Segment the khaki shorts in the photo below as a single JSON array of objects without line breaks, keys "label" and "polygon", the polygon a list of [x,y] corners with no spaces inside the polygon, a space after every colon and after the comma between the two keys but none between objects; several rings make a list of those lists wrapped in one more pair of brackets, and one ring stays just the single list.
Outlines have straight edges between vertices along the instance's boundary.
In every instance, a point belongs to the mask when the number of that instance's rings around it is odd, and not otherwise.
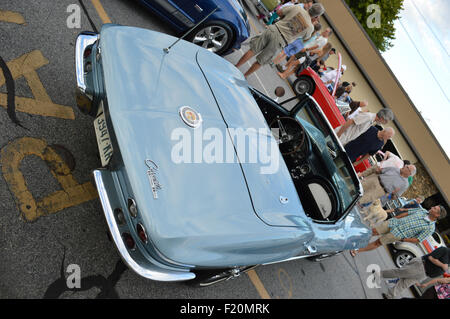
[{"label": "khaki shorts", "polygon": [[383,221],[379,226],[375,227],[376,231],[382,236],[379,239],[382,245],[384,245],[395,242],[399,241],[402,239],[395,236],[391,233],[390,234],[390,229],[388,225],[389,222],[387,221]]},{"label": "khaki shorts", "polygon": [[261,65],[269,63],[273,59],[275,55],[279,53],[284,46],[286,45],[281,35],[274,25],[270,25],[266,30],[259,35],[253,37],[250,41],[250,49],[256,54],[256,61]]}]

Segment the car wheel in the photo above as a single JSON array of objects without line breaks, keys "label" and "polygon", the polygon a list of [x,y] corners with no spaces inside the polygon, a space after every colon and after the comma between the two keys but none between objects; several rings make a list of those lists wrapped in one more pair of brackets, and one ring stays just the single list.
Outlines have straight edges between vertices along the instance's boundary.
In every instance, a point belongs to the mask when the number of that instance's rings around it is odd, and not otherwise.
[{"label": "car wheel", "polygon": [[395,252],[394,256],[394,260],[395,264],[399,269],[409,263],[412,259],[416,257],[415,255],[408,251],[402,250],[398,250],[400,251]]},{"label": "car wheel", "polygon": [[220,55],[226,52],[231,45],[233,40],[233,32],[230,26],[224,22],[218,21],[211,21],[204,24],[200,25],[197,29],[193,31],[189,37],[190,41],[212,52]]},{"label": "car wheel", "polygon": [[294,92],[298,95],[303,95],[307,93],[311,95],[314,91],[315,87],[315,84],[312,78],[311,78],[307,76],[303,75],[294,81],[293,86]]},{"label": "car wheel", "polygon": [[341,253],[343,251],[335,251],[337,252],[326,253],[313,256],[307,257],[306,259],[310,261],[317,262],[319,262],[325,259],[327,259],[331,257],[335,256]]},{"label": "car wheel", "polygon": [[186,282],[186,284],[192,287],[196,287],[198,288],[202,287],[206,287],[228,280],[237,278],[242,274],[256,267],[257,266],[246,266],[240,267],[230,269],[214,270],[207,270],[195,271],[196,277],[195,279]]}]

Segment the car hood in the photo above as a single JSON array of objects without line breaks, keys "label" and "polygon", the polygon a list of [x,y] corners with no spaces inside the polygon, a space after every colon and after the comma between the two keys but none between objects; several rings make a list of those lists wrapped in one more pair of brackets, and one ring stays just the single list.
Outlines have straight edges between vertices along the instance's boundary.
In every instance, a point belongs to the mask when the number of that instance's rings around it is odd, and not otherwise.
[{"label": "car hood", "polygon": [[[205,266],[259,263],[282,259],[300,251],[303,243],[311,238],[310,226],[304,213],[286,166],[278,150],[273,155],[279,166],[272,174],[261,174],[261,169],[266,166],[259,163],[243,163],[245,149],[238,150],[232,139],[232,128],[254,128],[248,135],[250,142],[247,152],[257,152],[254,142],[260,138],[273,139],[270,133],[259,131],[268,127],[241,73],[224,59],[182,40],[167,54],[161,50],[177,40],[169,36],[139,28],[105,26],[102,30],[100,43],[105,86],[111,120],[124,163],[127,178],[143,222],[147,228],[152,244],[166,257],[177,262]],[[228,163],[207,163],[203,155],[209,142],[204,140],[208,132],[222,139],[223,143],[230,145],[235,159]],[[190,106],[202,115],[202,126],[194,129],[184,124],[178,112],[181,106]],[[158,170],[153,174],[162,187],[157,191],[158,199],[154,198],[150,184],[146,159],[158,164]],[[186,152],[191,152],[190,161],[182,158]]]}]

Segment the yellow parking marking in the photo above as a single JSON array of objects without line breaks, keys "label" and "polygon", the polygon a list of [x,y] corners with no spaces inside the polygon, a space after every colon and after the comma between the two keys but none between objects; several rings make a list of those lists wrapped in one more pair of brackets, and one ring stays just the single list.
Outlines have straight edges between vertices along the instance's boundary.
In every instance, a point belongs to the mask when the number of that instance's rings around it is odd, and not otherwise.
[{"label": "yellow parking marking", "polygon": [[[7,63],[7,65],[14,79],[24,76],[30,88],[34,98],[16,97],[16,110],[22,112],[38,115],[55,117],[65,119],[75,119],[75,115],[72,107],[53,103],[40,80],[36,70],[41,67],[48,64],[49,62],[42,54],[42,52],[38,50],[34,50],[15,59]],[[0,105],[6,108],[7,106],[7,94],[0,93]],[[5,85],[5,80],[4,76],[0,71],[0,86]]]},{"label": "yellow parking marking", "polygon": [[247,272],[247,274],[255,287],[257,291],[262,299],[271,299],[271,298],[255,271],[256,270],[251,270]]},{"label": "yellow parking marking", "polygon": [[278,271],[278,279],[280,284],[287,294],[287,298],[292,298],[293,294],[293,287],[292,280],[287,272],[287,271],[282,268],[279,268]]},{"label": "yellow parking marking", "polygon": [[101,19],[104,24],[108,23],[112,23],[110,18],[108,16],[101,3],[100,4],[100,0],[91,0],[92,3]]},{"label": "yellow parking marking", "polygon": [[[0,163],[2,167],[2,173],[11,191],[17,199],[18,208],[26,221],[33,221],[42,216],[48,215],[69,207],[75,206],[98,197],[97,192],[91,181],[83,184],[79,184],[70,173],[70,169],[67,165],[61,158],[44,140],[30,137],[24,137],[15,140],[6,145],[1,151]],[[58,182],[63,189],[50,194],[37,202],[27,187],[27,184],[20,169],[20,163],[26,157],[33,155],[37,156],[47,163],[52,175]]]},{"label": "yellow parking marking", "polygon": [[0,21],[18,24],[25,24],[25,20],[21,14],[16,12],[0,10]]}]

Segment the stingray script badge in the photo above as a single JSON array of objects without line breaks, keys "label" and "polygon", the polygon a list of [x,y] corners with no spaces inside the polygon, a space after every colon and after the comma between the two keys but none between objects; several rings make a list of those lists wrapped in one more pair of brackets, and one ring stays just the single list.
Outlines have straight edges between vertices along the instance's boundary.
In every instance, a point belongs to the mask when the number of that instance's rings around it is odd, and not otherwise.
[{"label": "stingray script badge", "polygon": [[147,173],[149,180],[154,199],[158,199],[158,190],[162,190],[162,187],[158,180],[156,176],[156,174],[159,168],[158,167],[152,160],[147,159],[146,161],[145,159],[145,163],[148,168]]}]

